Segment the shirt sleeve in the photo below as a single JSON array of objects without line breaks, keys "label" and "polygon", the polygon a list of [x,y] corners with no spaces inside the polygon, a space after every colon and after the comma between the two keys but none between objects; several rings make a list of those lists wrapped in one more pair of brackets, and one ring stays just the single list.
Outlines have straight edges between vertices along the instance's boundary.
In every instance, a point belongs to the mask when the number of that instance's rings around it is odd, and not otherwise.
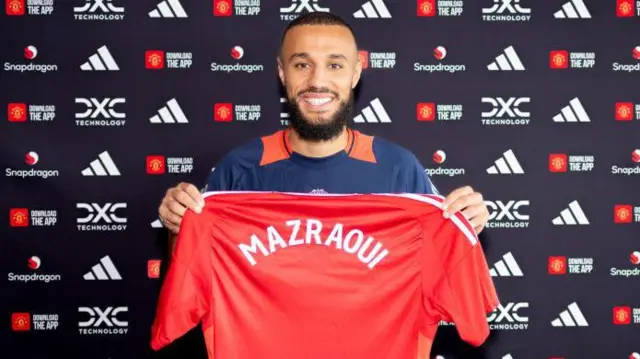
[{"label": "shirt sleeve", "polygon": [[158,350],[174,341],[196,326],[209,311],[210,307],[212,272],[211,257],[206,245],[207,236],[209,231],[207,225],[210,221],[205,220],[206,213],[197,214],[188,209],[183,218],[178,235],[176,247],[160,292],[153,325],[150,345],[154,350]]},{"label": "shirt sleeve", "polygon": [[234,191],[245,190],[248,186],[247,182],[248,178],[259,161],[261,154],[262,147],[257,147],[258,144],[253,143],[247,148],[239,148],[231,151],[221,158],[221,159],[212,170],[208,176],[205,184],[200,192],[215,191]]},{"label": "shirt sleeve", "polygon": [[[441,219],[433,231],[431,245],[425,244],[423,258],[423,307],[427,322],[437,329],[436,324],[442,320],[454,323],[461,338],[470,344],[476,346],[482,345],[490,333],[487,317],[498,305],[499,301],[483,250],[472,227],[463,215],[459,213],[449,219]],[[423,333],[433,338],[435,334],[435,328],[433,333]]]},{"label": "shirt sleeve", "polygon": [[434,186],[429,176],[426,172],[424,167],[420,163],[414,155],[411,155],[409,161],[409,172],[407,176],[407,193],[426,194],[439,194],[438,190]]},{"label": "shirt sleeve", "polygon": [[233,170],[233,166],[223,159],[215,168],[214,166],[207,178],[204,186],[201,190],[202,193],[209,191],[225,191],[236,190],[238,186],[240,176]]}]

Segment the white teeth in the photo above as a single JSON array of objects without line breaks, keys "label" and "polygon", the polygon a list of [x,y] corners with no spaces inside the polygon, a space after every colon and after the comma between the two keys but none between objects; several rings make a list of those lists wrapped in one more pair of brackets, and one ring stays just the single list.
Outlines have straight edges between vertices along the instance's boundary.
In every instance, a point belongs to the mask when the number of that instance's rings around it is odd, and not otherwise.
[{"label": "white teeth", "polygon": [[305,101],[315,106],[320,106],[325,104],[331,101],[331,98],[306,98]]}]

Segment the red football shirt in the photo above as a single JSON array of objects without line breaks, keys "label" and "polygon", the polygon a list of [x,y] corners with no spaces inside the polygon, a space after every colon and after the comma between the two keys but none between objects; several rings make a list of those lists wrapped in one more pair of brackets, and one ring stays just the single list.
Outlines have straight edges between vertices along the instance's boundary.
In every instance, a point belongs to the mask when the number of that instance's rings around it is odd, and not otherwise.
[{"label": "red football shirt", "polygon": [[433,338],[440,320],[454,322],[462,339],[473,345],[481,345],[489,334],[487,314],[496,308],[498,300],[483,251],[471,226],[461,213],[446,220],[442,214],[442,197],[431,195],[397,194],[367,194],[321,195],[267,192],[209,192],[205,195],[205,206],[200,215],[188,210],[183,218],[175,250],[160,296],[152,333],[151,347],[157,350],[167,345],[201,322],[210,358],[231,359],[347,358],[352,359],[396,359],[428,357],[429,348],[418,349],[418,337]]}]

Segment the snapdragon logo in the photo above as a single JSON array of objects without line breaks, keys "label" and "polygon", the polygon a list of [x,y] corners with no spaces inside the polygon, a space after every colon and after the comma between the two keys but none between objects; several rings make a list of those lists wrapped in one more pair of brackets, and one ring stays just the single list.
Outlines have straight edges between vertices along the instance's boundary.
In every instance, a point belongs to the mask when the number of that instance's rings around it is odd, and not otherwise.
[{"label": "snapdragon logo", "polygon": [[627,167],[625,166],[612,165],[611,170],[612,174],[617,175],[624,175],[628,176],[635,175],[640,175],[640,149],[634,149],[631,154],[631,162],[635,165]]},{"label": "snapdragon logo", "polygon": [[[640,62],[629,63],[613,62],[612,68],[614,72],[618,72],[627,73],[627,74],[640,71]],[[631,57],[636,60],[640,60],[640,46],[637,46],[632,49],[631,53]]]},{"label": "snapdragon logo", "polygon": [[4,62],[4,71],[9,72],[18,72],[22,73],[29,72],[36,72],[45,73],[58,71],[58,64],[48,64],[38,63],[34,60],[37,58],[39,52],[37,48],[31,44],[23,49],[24,59],[27,60],[27,63],[18,63]]},{"label": "snapdragon logo", "polygon": [[[16,273],[10,272],[8,275],[8,282],[20,282],[24,283],[35,282],[41,282],[48,283],[62,280],[60,274],[46,274],[33,272],[28,274],[24,273]],[[42,263],[40,258],[37,256],[31,256],[27,262],[27,266],[30,270],[35,271],[40,268]]]},{"label": "snapdragon logo", "polygon": [[415,62],[413,66],[414,71],[419,72],[437,73],[439,72],[452,73],[450,74],[466,71],[466,64],[459,64],[443,63],[448,53],[447,49],[443,46],[437,46],[433,51],[432,56],[439,62],[436,64],[423,64],[419,62]]},{"label": "snapdragon logo", "polygon": [[614,267],[610,269],[610,275],[614,277],[623,277],[627,278],[634,277],[640,277],[640,270],[637,266],[640,265],[640,251],[633,251],[629,256],[629,262],[635,266],[633,269],[629,268],[618,268]]},{"label": "snapdragon logo", "polygon": [[428,168],[424,170],[430,177],[437,176],[445,176],[452,177],[457,176],[464,175],[466,171],[465,168],[457,168],[453,167],[443,166],[447,159],[447,154],[442,150],[437,150],[432,156],[433,162],[437,165],[436,168]]},{"label": "snapdragon logo", "polygon": [[[30,177],[36,177],[40,178],[45,179],[52,177],[59,177],[59,170],[52,170],[38,169],[32,168],[27,170],[19,169],[5,168],[5,175],[8,177],[15,177],[24,179]],[[40,157],[37,152],[33,151],[29,151],[25,156],[24,163],[30,166],[34,166],[40,162]]]},{"label": "snapdragon logo", "polygon": [[627,278],[632,277],[636,277],[640,276],[640,268],[628,269],[620,269],[613,267],[615,268],[611,268],[610,273],[611,276],[618,277],[625,277]]},{"label": "snapdragon logo", "polygon": [[[260,72],[264,71],[264,66],[261,64],[246,64],[238,62],[231,64],[220,64],[214,61],[210,66],[210,70],[213,72],[224,72],[229,73],[242,72],[251,73],[256,72]],[[240,46],[234,46],[230,52],[230,56],[235,60],[241,60],[245,54],[245,50]]]}]

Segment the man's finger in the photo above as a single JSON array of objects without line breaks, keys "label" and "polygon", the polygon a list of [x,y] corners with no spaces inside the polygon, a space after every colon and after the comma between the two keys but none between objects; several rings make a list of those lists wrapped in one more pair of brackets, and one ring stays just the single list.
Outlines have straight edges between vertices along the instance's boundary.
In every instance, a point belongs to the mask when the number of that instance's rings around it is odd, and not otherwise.
[{"label": "man's finger", "polygon": [[482,231],[483,227],[483,221],[476,218],[474,218],[470,223],[474,229],[477,235],[478,234]]},{"label": "man's finger", "polygon": [[458,188],[452,191],[445,199],[443,203],[444,209],[448,209],[449,206],[460,198],[460,197],[473,193],[473,189],[469,186],[463,186],[465,187]]},{"label": "man's finger", "polygon": [[445,211],[445,216],[451,215],[459,211],[463,210],[467,207],[476,205],[485,206],[482,195],[476,192],[466,195],[460,197],[448,207]]},{"label": "man's finger", "polygon": [[169,199],[167,203],[167,207],[169,211],[179,216],[179,217],[183,217],[185,212],[186,212],[187,208],[174,199]]},{"label": "man's finger", "polygon": [[481,220],[483,219],[484,209],[482,205],[473,205],[465,208],[461,213],[471,222],[473,220],[477,220],[478,218]]},{"label": "man's finger", "polygon": [[[197,213],[200,213],[202,206],[199,205],[194,198],[193,198],[185,191],[180,191],[182,192],[178,192],[174,197],[174,200],[184,207],[189,208],[193,210]],[[178,214],[182,215],[180,216],[184,215],[184,212]]]},{"label": "man's finger", "polygon": [[191,198],[192,197],[196,202],[202,202],[199,204],[204,205],[201,194],[197,187],[192,184],[184,182],[182,182],[175,187],[178,189],[187,192]]},{"label": "man's finger", "polygon": [[460,211],[473,204],[474,197],[473,193],[469,195],[465,195],[458,198],[448,206],[449,207],[445,209],[445,217],[448,216],[452,215]]},{"label": "man's finger", "polygon": [[449,216],[454,214],[462,210],[468,206],[468,201],[469,203],[467,196],[465,196],[457,199],[455,202],[451,203],[445,211],[445,214]]},{"label": "man's finger", "polygon": [[200,192],[197,187],[191,184],[187,185],[189,186],[186,186],[185,190],[190,197],[199,205],[197,206],[203,207],[204,205],[204,201]]},{"label": "man's finger", "polygon": [[166,209],[161,210],[160,217],[162,220],[164,227],[172,233],[177,235],[178,231],[179,231],[181,218],[175,214],[171,213],[168,209],[164,208]]},{"label": "man's finger", "polygon": [[171,212],[168,208],[166,209],[161,209],[159,214],[166,226],[173,225],[179,226],[182,218],[176,214]]},{"label": "man's finger", "polygon": [[463,210],[462,212],[466,217],[469,221],[469,222],[473,227],[476,233],[479,234],[483,229],[486,224],[489,215],[484,205],[479,204],[477,205],[473,205]]},{"label": "man's finger", "polygon": [[483,229],[486,223],[486,219],[482,217],[484,216],[482,215],[478,215],[480,216],[476,216],[471,220],[469,222],[472,226],[477,234],[479,234]]}]

